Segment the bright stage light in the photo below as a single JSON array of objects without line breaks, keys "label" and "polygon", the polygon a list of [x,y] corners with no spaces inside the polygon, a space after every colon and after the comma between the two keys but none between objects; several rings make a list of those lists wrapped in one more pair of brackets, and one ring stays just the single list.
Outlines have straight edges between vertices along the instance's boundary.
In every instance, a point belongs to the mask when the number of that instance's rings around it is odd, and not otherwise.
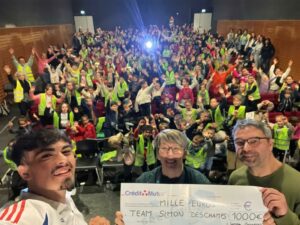
[{"label": "bright stage light", "polygon": [[151,49],[153,47],[153,43],[150,41],[148,41],[145,43],[146,47],[146,48]]}]

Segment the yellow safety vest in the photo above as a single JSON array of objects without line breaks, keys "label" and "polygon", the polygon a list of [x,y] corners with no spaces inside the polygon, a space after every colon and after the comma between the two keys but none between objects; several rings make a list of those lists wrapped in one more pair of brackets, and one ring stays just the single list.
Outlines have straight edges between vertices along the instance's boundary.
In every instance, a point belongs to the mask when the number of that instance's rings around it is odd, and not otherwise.
[{"label": "yellow safety vest", "polygon": [[290,143],[290,139],[288,133],[289,129],[285,126],[281,128],[280,129],[276,123],[273,128],[274,130],[274,147],[280,150],[286,151],[289,150]]},{"label": "yellow safety vest", "polygon": [[[24,91],[22,86],[19,80],[17,78],[16,82],[16,86],[13,91],[14,95],[14,102],[17,103],[21,102],[24,98]],[[28,82],[31,88],[31,84],[28,80]]]},{"label": "yellow safety vest", "polygon": [[[139,140],[136,145],[136,154],[135,161],[134,165],[137,166],[143,166],[144,162],[144,137],[141,133],[141,135],[139,135]],[[153,148],[152,143],[153,142],[149,141],[147,143],[147,148],[146,161],[147,165],[151,165],[155,164],[156,161],[154,152]]]},{"label": "yellow safety vest", "polygon": [[[259,100],[261,98],[259,88],[255,83],[252,83],[250,87],[251,90],[255,85],[256,87],[256,88],[255,92],[250,95],[251,96],[253,97],[253,100]],[[249,85],[247,82],[246,86],[246,90],[249,90]]]},{"label": "yellow safety vest", "polygon": [[[45,111],[46,105],[46,95],[47,94],[43,93],[41,94],[40,95],[40,102],[38,108],[38,114],[41,116],[43,116]],[[53,110],[57,109],[56,108],[56,100],[57,100],[55,96],[53,94],[51,98],[52,106]]]},{"label": "yellow safety vest", "polygon": [[[204,147],[203,147],[194,155],[188,153],[186,156],[186,159],[185,164],[195,169],[198,169],[205,163],[207,154],[208,153],[204,152]],[[191,146],[191,143],[190,144]]]},{"label": "yellow safety vest", "polygon": [[17,67],[17,71],[20,73],[24,74],[26,76],[27,80],[31,82],[35,82],[35,79],[33,73],[31,69],[31,67],[26,64],[23,66],[20,64],[18,64]]},{"label": "yellow safety vest", "polygon": [[[243,118],[244,120],[246,115],[245,112],[246,107],[242,105],[240,107],[239,105],[237,119],[242,120]],[[233,105],[231,105],[228,111],[228,116],[229,116],[233,115],[235,110],[235,106]]]}]

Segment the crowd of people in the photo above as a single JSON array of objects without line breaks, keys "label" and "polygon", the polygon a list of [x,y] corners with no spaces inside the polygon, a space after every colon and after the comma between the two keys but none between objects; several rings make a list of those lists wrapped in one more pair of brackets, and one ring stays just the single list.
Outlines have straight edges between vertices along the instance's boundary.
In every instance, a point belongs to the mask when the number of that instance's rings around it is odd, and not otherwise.
[{"label": "crowd of people", "polygon": [[[56,128],[62,130],[74,142],[90,139],[110,138],[120,133],[133,135],[130,151],[124,154],[124,181],[133,181],[132,173],[137,169],[144,172],[136,181],[146,183],[210,183],[210,173],[216,158],[226,159],[226,169],[228,174],[244,164],[248,167],[251,176],[258,177],[272,175],[275,170],[282,167],[282,163],[298,154],[300,125],[297,117],[289,116],[298,111],[300,99],[299,84],[290,73],[294,61],[289,61],[286,70],[279,67],[279,59],[275,57],[275,49],[270,39],[259,34],[250,33],[246,30],[230,31],[226,37],[208,32],[201,33],[194,31],[190,25],[174,26],[170,28],[151,26],[144,30],[117,28],[113,31],[96,30],[95,34],[79,31],[74,34],[70,49],[65,43],[61,46],[51,46],[40,55],[34,47],[28,61],[23,57],[16,58],[13,48],[9,50],[16,72],[8,64],[3,68],[13,88],[14,100],[20,111],[17,128],[9,124],[10,131],[19,137],[39,128]],[[264,202],[271,214],[265,214],[265,220],[274,223],[273,217],[284,217],[284,224],[296,224],[298,212],[298,200],[286,199],[272,189],[267,188],[262,191]],[[257,184],[256,179],[241,181],[251,178],[243,176],[248,172],[236,170],[229,180],[231,184],[246,184],[272,187],[263,182]],[[265,144],[270,154],[245,150]],[[32,65],[36,62],[38,66],[38,74],[33,74]],[[68,143],[62,136],[49,145],[58,144],[61,140]],[[69,154],[65,146],[60,147],[62,154]],[[280,204],[269,201],[280,196]],[[73,169],[72,163],[59,170]],[[151,39],[152,48],[146,47],[145,43]],[[273,113],[277,116],[273,122],[268,115]],[[247,116],[253,123],[242,123]],[[269,168],[261,168],[266,164],[270,161]],[[299,179],[297,173],[294,179]],[[34,147],[28,146],[29,151]],[[125,158],[131,157],[132,161]],[[293,197],[298,196],[293,192]]]},{"label": "crowd of people", "polygon": [[[108,138],[121,132],[125,134],[132,131],[136,141],[135,147],[136,154],[135,163],[143,167],[143,171],[156,164],[155,160],[145,160],[156,153],[149,147],[149,154],[143,154],[148,144],[162,129],[171,128],[183,131],[191,141],[186,162],[189,166],[207,173],[211,169],[213,158],[216,154],[228,156],[228,170],[236,169],[236,165],[232,165],[235,150],[232,141],[231,131],[236,121],[251,116],[268,123],[272,129],[275,141],[274,153],[282,161],[289,153],[293,154],[297,147],[295,131],[300,130],[296,117],[287,118],[286,113],[298,110],[300,100],[299,84],[290,73],[293,61],[289,61],[286,71],[280,68],[278,58],[274,58],[275,49],[270,40],[260,34],[250,33],[246,30],[230,31],[226,37],[208,32],[200,33],[192,30],[191,26],[172,26],[171,29],[152,26],[142,31],[131,29],[124,30],[118,27],[113,31],[104,31],[98,28],[95,34],[79,31],[73,35],[71,49],[65,43],[61,46],[49,46],[46,52],[38,53],[35,48],[27,61],[21,56],[16,59],[13,48],[9,50],[17,73],[12,73],[13,69],[7,65],[3,68],[13,88],[14,100],[20,111],[19,123],[25,120],[29,127],[53,127],[65,130],[69,137],[76,142],[84,139],[102,137]],[[262,97],[266,95],[272,95],[279,99],[277,103]],[[268,113],[279,112],[273,122],[268,119]],[[33,74],[32,65],[35,61],[38,66],[38,74]],[[154,46],[150,49],[144,46],[149,39]],[[194,162],[200,155],[201,161]],[[150,132],[147,136],[144,132]]]}]

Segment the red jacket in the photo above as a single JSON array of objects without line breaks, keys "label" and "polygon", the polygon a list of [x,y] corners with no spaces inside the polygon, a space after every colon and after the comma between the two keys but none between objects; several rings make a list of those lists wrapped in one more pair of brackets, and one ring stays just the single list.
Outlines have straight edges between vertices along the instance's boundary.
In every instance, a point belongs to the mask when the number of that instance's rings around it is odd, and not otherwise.
[{"label": "red jacket", "polygon": [[183,99],[188,100],[186,99],[190,99],[192,104],[194,104],[194,98],[193,91],[192,89],[188,87],[186,87],[182,88],[179,92],[178,101],[179,102]]}]

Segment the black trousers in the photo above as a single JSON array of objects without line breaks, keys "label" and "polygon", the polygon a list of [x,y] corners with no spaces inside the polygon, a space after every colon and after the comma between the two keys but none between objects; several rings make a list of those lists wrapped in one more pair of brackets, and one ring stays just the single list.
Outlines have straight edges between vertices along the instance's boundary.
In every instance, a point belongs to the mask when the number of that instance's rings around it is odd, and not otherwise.
[{"label": "black trousers", "polygon": [[148,116],[148,118],[151,114],[151,107],[150,103],[147,103],[139,105],[140,115],[143,116]]},{"label": "black trousers", "polygon": [[26,116],[30,108],[30,104],[31,103],[22,101],[18,103],[17,104],[21,115]]},{"label": "black trousers", "polygon": [[273,153],[276,158],[277,158],[282,162],[283,162],[284,156],[286,152],[286,151],[275,148],[273,148]]}]

